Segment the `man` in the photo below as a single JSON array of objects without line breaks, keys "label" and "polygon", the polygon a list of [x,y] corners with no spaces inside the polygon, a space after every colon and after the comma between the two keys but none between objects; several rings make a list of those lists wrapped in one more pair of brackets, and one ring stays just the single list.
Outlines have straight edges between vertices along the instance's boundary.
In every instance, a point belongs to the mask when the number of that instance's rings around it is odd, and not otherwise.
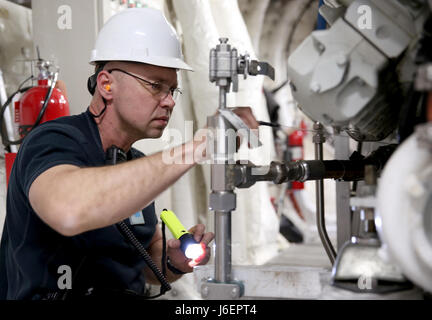
[{"label": "man", "polygon": [[[160,267],[163,248],[161,230],[157,225],[153,200],[205,156],[196,152],[203,141],[191,141],[173,149],[171,153],[178,157],[193,158],[193,163],[165,164],[161,153],[143,157],[130,146],[139,139],[161,137],[175,106],[174,96],[177,91],[177,69],[191,69],[182,59],[180,45],[174,31],[159,11],[151,9],[128,9],[111,18],[99,33],[91,63],[96,64],[96,74],[89,79],[89,90],[94,94],[88,110],[80,115],[61,118],[44,124],[31,131],[22,144],[12,171],[7,195],[7,213],[1,246],[0,273],[0,296],[9,299],[43,299],[56,297],[61,285],[62,270],[72,270],[71,291],[62,290],[62,297],[70,291],[74,297],[101,294],[106,295],[127,293],[144,294],[144,282],[158,284],[159,282],[118,227],[118,223],[124,221],[147,250],[154,262]],[[167,243],[167,279],[172,282],[185,273],[192,272],[194,265],[207,263],[210,256],[208,245],[215,235],[205,232],[204,225],[198,224],[190,229],[195,239],[207,246],[205,257],[199,261],[188,260],[180,249],[180,241],[172,239]],[[106,166],[106,154],[112,145],[126,153],[127,161],[114,166]],[[257,128],[257,123],[249,108],[239,108],[237,112],[250,127]]]}]

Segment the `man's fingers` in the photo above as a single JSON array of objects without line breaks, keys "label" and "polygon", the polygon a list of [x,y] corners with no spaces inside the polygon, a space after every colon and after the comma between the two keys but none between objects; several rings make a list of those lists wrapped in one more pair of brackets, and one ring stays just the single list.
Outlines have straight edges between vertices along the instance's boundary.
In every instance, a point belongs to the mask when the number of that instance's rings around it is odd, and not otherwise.
[{"label": "man's fingers", "polygon": [[180,240],[174,239],[169,239],[167,242],[168,247],[174,249],[180,248],[181,243]]},{"label": "man's fingers", "polygon": [[189,228],[189,232],[193,234],[195,241],[200,242],[201,242],[201,240],[205,231],[205,226],[202,224],[198,224],[196,225],[190,229]]},{"label": "man's fingers", "polygon": [[201,240],[201,242],[202,242],[207,245],[214,239],[214,233],[210,232],[209,232],[205,234],[204,235]]},{"label": "man's fingers", "polygon": [[259,125],[254,115],[253,114],[252,109],[249,107],[238,107],[234,109],[234,113],[238,115],[246,124],[249,128],[254,129],[258,129]]}]

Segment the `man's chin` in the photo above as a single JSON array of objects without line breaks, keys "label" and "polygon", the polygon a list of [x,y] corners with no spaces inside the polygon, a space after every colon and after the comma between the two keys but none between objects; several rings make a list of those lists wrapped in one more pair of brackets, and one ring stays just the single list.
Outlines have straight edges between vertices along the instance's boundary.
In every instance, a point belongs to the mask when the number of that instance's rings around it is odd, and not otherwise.
[{"label": "man's chin", "polygon": [[152,139],[156,139],[160,138],[163,134],[165,128],[156,128],[147,133],[146,138]]}]

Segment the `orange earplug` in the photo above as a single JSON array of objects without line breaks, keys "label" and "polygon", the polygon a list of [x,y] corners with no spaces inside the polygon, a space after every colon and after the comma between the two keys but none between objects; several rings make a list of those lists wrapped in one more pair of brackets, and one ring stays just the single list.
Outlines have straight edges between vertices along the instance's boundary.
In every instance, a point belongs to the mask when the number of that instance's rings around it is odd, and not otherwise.
[{"label": "orange earplug", "polygon": [[108,83],[108,85],[105,85],[105,89],[108,91],[111,91],[111,87]]}]

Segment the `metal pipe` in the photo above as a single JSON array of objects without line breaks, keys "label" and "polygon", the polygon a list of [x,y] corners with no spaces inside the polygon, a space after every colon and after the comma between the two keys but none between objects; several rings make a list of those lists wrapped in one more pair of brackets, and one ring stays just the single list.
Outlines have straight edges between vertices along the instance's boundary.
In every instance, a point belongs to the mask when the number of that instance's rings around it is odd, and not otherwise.
[{"label": "metal pipe", "polygon": [[215,258],[215,280],[218,282],[225,283],[231,281],[231,267],[232,269],[231,260],[231,212],[215,211],[215,241],[216,247]]},{"label": "metal pipe", "polygon": [[[227,169],[234,172],[230,175],[234,178],[234,183],[237,188],[247,188],[259,181],[271,181],[277,184],[293,181],[306,181],[326,179],[332,179],[346,181],[357,181],[365,179],[365,168],[368,166],[373,166],[377,172],[381,171],[398,145],[388,145],[379,148],[363,159],[351,160],[302,160],[286,163],[272,162],[267,166],[256,166],[252,163],[242,164],[237,164]],[[321,157],[322,150],[317,156]]]},{"label": "metal pipe", "polygon": [[224,87],[220,87],[219,94],[219,109],[226,109],[226,92],[227,92],[225,88]]},{"label": "metal pipe", "polygon": [[[318,232],[323,245],[332,265],[335,263],[336,253],[332,245],[327,233],[325,223],[324,195],[324,179],[316,180],[316,215]],[[315,156],[316,160],[323,161],[323,143],[325,142],[325,138],[323,134],[323,127],[321,123],[318,122],[314,124],[314,130],[316,130],[316,133],[313,137],[313,141],[315,145]]]},{"label": "metal pipe", "polygon": [[[213,162],[211,166],[211,185],[212,193],[210,196],[210,207],[214,210],[215,218],[215,266],[214,277],[216,282],[225,283],[229,282],[231,278],[231,213],[235,208],[236,197],[233,191],[234,186],[230,181],[227,171],[229,167],[228,164],[233,161],[235,148],[230,148],[229,134],[227,136],[227,131],[230,127],[229,123],[219,114],[208,118],[208,127],[215,131],[214,142]],[[226,109],[226,95],[227,91],[225,87],[219,86],[219,109]]]}]

